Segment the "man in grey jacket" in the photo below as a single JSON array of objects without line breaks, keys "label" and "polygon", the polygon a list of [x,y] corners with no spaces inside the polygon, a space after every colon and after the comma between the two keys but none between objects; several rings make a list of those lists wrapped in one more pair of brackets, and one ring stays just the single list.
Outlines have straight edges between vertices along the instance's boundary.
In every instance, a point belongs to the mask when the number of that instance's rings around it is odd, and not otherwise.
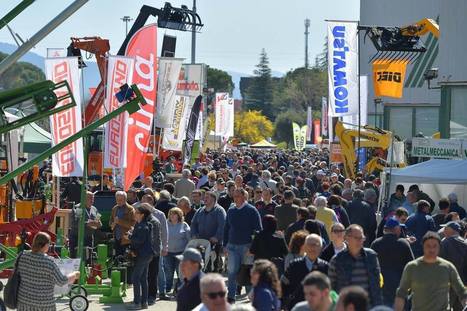
[{"label": "man in grey jacket", "polygon": [[160,255],[166,256],[168,251],[168,234],[167,221],[164,213],[154,208],[151,204],[147,203],[142,203],[141,206],[151,211],[152,216],[150,221],[153,226],[153,244],[155,248],[155,255],[149,265],[148,278],[148,305],[153,305],[155,302],[157,294],[157,287],[159,275]]}]

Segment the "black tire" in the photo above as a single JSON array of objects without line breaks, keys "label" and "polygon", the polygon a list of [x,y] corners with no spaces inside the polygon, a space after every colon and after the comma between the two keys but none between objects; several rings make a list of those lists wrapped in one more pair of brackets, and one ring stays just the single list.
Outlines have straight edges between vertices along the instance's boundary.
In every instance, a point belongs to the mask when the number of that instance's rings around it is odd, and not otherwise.
[{"label": "black tire", "polygon": [[85,296],[80,295],[76,295],[70,299],[69,306],[72,311],[85,311],[87,310],[89,306],[89,302]]},{"label": "black tire", "polygon": [[70,297],[71,298],[75,296],[80,295],[85,297],[89,296],[88,295],[87,291],[83,286],[76,284],[72,286],[69,293]]}]

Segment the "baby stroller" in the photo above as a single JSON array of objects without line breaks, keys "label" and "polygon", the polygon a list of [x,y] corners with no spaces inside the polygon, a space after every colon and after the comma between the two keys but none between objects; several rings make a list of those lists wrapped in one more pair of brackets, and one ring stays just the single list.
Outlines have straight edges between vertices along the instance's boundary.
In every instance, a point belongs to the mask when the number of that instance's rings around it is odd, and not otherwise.
[{"label": "baby stroller", "polygon": [[186,248],[194,248],[200,251],[203,258],[202,271],[207,273],[210,272],[221,272],[222,266],[221,256],[218,256],[215,250],[216,245],[211,245],[211,241],[204,239],[193,239],[187,244]]}]

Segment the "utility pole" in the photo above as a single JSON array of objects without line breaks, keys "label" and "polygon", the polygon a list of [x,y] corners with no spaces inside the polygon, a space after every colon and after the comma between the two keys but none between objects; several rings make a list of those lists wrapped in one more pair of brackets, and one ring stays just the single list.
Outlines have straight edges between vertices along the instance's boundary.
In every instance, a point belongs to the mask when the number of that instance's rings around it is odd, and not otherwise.
[{"label": "utility pole", "polygon": [[305,24],[304,22],[305,28],[305,63],[305,67],[306,69],[309,68],[308,50],[308,41],[309,31],[310,23],[310,19],[306,18],[308,19],[305,19]]},{"label": "utility pole", "polygon": [[[195,59],[196,41],[196,28],[195,24],[196,20],[193,21],[192,37],[191,56],[191,63],[194,64],[195,64]],[[196,15],[196,0],[193,0],[193,6],[192,10]]]},{"label": "utility pole", "polygon": [[134,19],[129,16],[124,16],[120,19],[125,23],[125,36],[129,35],[128,34],[128,23]]}]

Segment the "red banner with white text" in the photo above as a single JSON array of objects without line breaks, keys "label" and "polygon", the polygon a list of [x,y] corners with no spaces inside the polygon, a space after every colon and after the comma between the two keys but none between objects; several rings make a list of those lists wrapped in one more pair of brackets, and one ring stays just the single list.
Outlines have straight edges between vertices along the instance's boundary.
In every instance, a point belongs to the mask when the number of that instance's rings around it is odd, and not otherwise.
[{"label": "red banner with white text", "polygon": [[[128,120],[128,112],[123,112],[105,124],[104,163],[104,168],[125,168],[127,164],[126,159]],[[131,84],[133,74],[134,58],[119,56],[110,56],[108,60],[106,96],[104,102],[105,110],[108,114],[121,106],[114,94],[120,91],[120,87],[126,84]]]},{"label": "red banner with white text", "polygon": [[[49,58],[45,59],[46,78],[56,83],[67,80],[76,103],[76,106],[50,116],[50,123],[52,138],[52,147],[68,138],[82,129],[81,116],[80,77],[78,66],[78,57],[67,57],[63,58]],[[52,172],[54,176],[66,177],[77,176],[83,176],[84,157],[83,156],[83,143],[81,138],[52,155]],[[66,92],[65,88],[54,90],[57,96],[63,96]],[[70,103],[69,99],[61,101],[57,104],[56,108]]]},{"label": "red banner with white text", "polygon": [[129,189],[136,177],[143,173],[145,160],[151,134],[153,118],[155,111],[155,105],[157,93],[157,26],[154,24],[150,24],[137,31],[129,41],[125,55],[131,57],[135,57],[135,63],[132,83],[138,86],[147,103],[138,111],[130,115],[128,120],[127,165],[125,171],[125,181],[124,186],[125,190]]}]

